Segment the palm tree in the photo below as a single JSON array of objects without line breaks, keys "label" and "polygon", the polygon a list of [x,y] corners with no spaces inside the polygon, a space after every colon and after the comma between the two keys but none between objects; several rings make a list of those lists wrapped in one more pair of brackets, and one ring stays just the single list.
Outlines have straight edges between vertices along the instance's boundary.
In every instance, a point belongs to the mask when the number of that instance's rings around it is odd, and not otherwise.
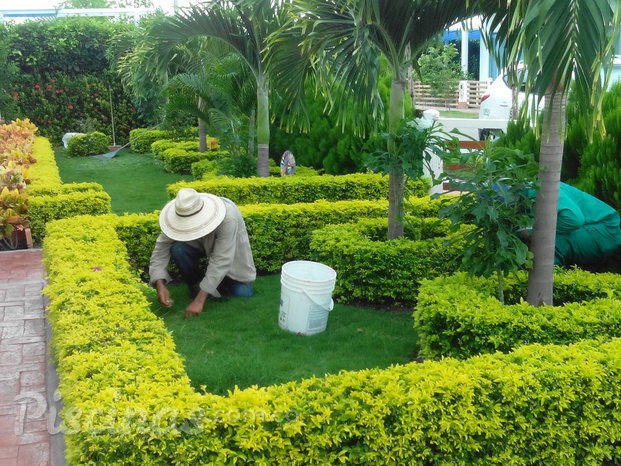
[{"label": "palm tree", "polygon": [[[233,154],[239,153],[239,138],[235,137],[241,127],[253,127],[252,117],[254,106],[256,91],[248,69],[238,55],[222,49],[207,46],[188,66],[188,71],[174,76],[164,88],[164,93],[170,98],[165,107],[166,111],[180,111],[195,116],[199,122],[200,153],[206,151],[206,126],[209,125],[210,135],[219,136],[222,142],[224,134],[228,135],[229,151]],[[249,135],[249,146],[254,136]]]},{"label": "palm tree", "polygon": [[[300,0],[293,3],[291,19],[270,41],[270,73],[275,88],[287,96],[289,115],[298,119],[303,109],[304,81],[311,73],[328,97],[332,110],[336,111],[341,123],[349,122],[360,133],[372,131],[382,124],[383,106],[378,91],[380,72],[380,56],[386,60],[393,76],[391,85],[388,115],[388,132],[395,135],[404,115],[405,87],[410,66],[415,65],[415,59],[425,48],[429,41],[452,25],[473,15],[474,11],[462,0]],[[388,239],[403,237],[404,176],[396,171],[390,171]],[[388,140],[388,152],[395,152],[395,142]]]},{"label": "palm tree", "polygon": [[[593,126],[601,125],[600,116],[602,97],[609,74],[600,75],[601,67],[612,63],[613,45],[616,40],[621,17],[621,2],[605,0],[571,1],[563,0],[483,0],[479,6],[487,12],[486,29],[495,33],[495,37],[488,37],[496,46],[489,49],[503,51],[496,57],[505,64],[516,63],[521,57],[528,72],[526,79],[526,95],[545,97],[544,121],[542,129],[539,178],[541,189],[537,195],[532,247],[535,262],[529,276],[527,301],[533,305],[552,304],[555,236],[565,121],[565,100],[571,84],[575,80],[575,90],[581,95],[585,114],[593,115]],[[531,115],[536,115],[537,97],[532,102]],[[500,44],[506,45],[506,49],[499,49]],[[511,78],[517,83],[518,75]]]},{"label": "palm tree", "polygon": [[203,3],[203,6],[195,6],[188,9],[181,9],[177,15],[168,18],[164,21],[153,26],[150,37],[157,42],[158,49],[164,54],[189,38],[199,36],[216,38],[227,43],[244,60],[251,71],[256,82],[256,126],[258,149],[258,176],[269,177],[269,149],[270,127],[269,96],[269,82],[266,70],[266,38],[280,27],[284,6],[283,2],[274,2],[270,0],[230,0],[228,1],[214,1]]}]

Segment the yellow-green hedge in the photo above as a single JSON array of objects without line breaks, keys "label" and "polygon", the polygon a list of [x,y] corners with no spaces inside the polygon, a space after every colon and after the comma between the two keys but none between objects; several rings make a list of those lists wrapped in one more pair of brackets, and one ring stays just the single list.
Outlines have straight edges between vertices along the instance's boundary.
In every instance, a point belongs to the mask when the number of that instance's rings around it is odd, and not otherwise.
[{"label": "yellow-green hedge", "polygon": [[[285,177],[249,178],[235,179],[227,178],[188,182],[178,182],[167,187],[170,198],[174,198],[179,190],[183,188],[193,188],[199,192],[207,192],[230,199],[238,205],[267,203],[280,204],[289,204],[313,202],[317,200],[339,201],[344,200],[373,200],[388,199],[388,177],[378,174],[353,174],[347,175],[333,176],[329,175],[302,177],[291,176]],[[411,196],[422,197],[427,195],[429,186],[426,180],[412,180],[409,185]]]},{"label": "yellow-green hedge", "polygon": [[310,244],[310,255],[311,259],[330,266],[338,273],[334,294],[338,297],[340,302],[351,302],[384,303],[408,305],[416,302],[420,282],[424,279],[454,272],[462,268],[461,255],[463,243],[455,238],[463,234],[463,230],[454,235],[449,232],[450,222],[440,222],[438,218],[407,217],[404,239],[387,241],[387,218],[370,220],[366,219],[353,223],[326,226],[313,232]]},{"label": "yellow-green hedge", "polygon": [[506,278],[504,282],[506,304],[502,305],[497,298],[497,282],[495,278],[479,278],[463,273],[422,282],[415,314],[415,327],[420,339],[421,355],[426,358],[454,357],[465,358],[478,354],[499,351],[507,352],[516,347],[532,343],[570,343],[589,338],[601,338],[621,337],[621,275],[609,273],[594,274],[577,269],[565,270],[558,269],[555,274],[554,293],[554,306],[533,307],[521,299],[526,293],[528,277],[525,271]]},{"label": "yellow-green hedge", "polygon": [[58,366],[68,464],[127,465],[219,465],[230,464],[289,465],[373,464],[544,465],[594,464],[621,459],[621,339],[605,342],[585,341],[572,345],[526,346],[507,354],[484,355],[463,361],[453,359],[353,372],[268,387],[236,390],[226,397],[194,393],[163,322],[150,314],[143,284],[131,273],[123,243],[116,237],[112,216],[66,218],[52,223],[43,249],[48,276],[49,315],[52,326],[52,346]]},{"label": "yellow-green hedge", "polygon": [[[388,201],[349,201],[333,202],[320,201],[313,203],[305,203],[289,205],[281,204],[261,204],[239,206],[246,223],[256,267],[261,271],[278,272],[286,261],[298,259],[308,259],[310,255],[309,243],[312,231],[325,225],[343,223],[355,218],[363,218],[386,217],[388,213]],[[155,241],[159,234],[158,213],[151,214],[133,214],[120,217],[116,226],[117,232],[128,248],[132,265],[143,274],[146,272]]]},{"label": "yellow-green hedge", "polygon": [[43,241],[47,222],[58,219],[87,214],[97,215],[111,213],[111,199],[100,184],[94,183],[79,183],[63,184],[56,164],[54,152],[48,138],[37,138],[33,146],[33,157],[37,159],[36,163],[32,165],[31,173],[35,179],[28,187],[29,209],[29,217],[33,239],[38,242]]}]

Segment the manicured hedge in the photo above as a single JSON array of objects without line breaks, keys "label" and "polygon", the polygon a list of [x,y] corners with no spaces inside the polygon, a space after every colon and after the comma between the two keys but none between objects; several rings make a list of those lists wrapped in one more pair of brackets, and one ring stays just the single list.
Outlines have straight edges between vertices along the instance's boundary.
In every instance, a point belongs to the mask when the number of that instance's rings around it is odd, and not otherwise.
[{"label": "manicured hedge", "polygon": [[621,460],[621,340],[585,341],[571,345],[536,345],[518,348],[513,353],[478,356],[464,361],[448,359],[437,362],[414,363],[308,379],[276,386],[235,390],[227,398],[193,391],[171,338],[162,321],[149,312],[144,285],[135,278],[126,261],[127,252],[115,233],[112,216],[84,217],[52,222],[43,250],[46,264],[53,353],[58,364],[68,464],[142,465],[195,464],[327,465],[332,464],[442,464],[487,465],[491,464],[600,465],[605,460]]},{"label": "manicured hedge", "polygon": [[450,222],[441,222],[436,218],[417,218],[411,217],[407,223],[405,237],[397,240],[387,241],[387,219],[362,220],[357,223],[330,225],[313,232],[310,244],[310,255],[312,259],[332,267],[338,273],[334,293],[341,303],[359,301],[376,303],[411,304],[417,300],[419,283],[424,279],[460,270],[463,245],[457,238],[462,232],[455,234],[449,234]]},{"label": "manicured hedge", "polygon": [[52,220],[87,214],[97,215],[111,213],[111,198],[103,189],[101,185],[93,183],[62,184],[51,143],[46,138],[37,138],[33,146],[33,155],[38,161],[32,165],[31,172],[36,179],[28,186],[29,206],[29,215],[33,240],[40,243],[45,235],[46,224]]},{"label": "manicured hedge", "polygon": [[[263,204],[239,206],[246,223],[256,267],[261,271],[278,272],[286,261],[297,259],[308,259],[310,255],[310,237],[313,230],[331,224],[346,222],[353,218],[374,217],[387,217],[388,201],[344,201],[331,203],[322,201],[307,203],[288,205],[280,204]],[[158,213],[152,214],[136,214],[120,217],[116,227],[118,234],[128,247],[132,265],[141,273],[145,273],[156,239],[159,234]]]},{"label": "manicured hedge", "polygon": [[558,268],[555,274],[554,299],[555,306],[534,307],[523,301],[522,297],[526,296],[527,276],[525,272],[505,279],[505,306],[497,298],[497,283],[495,279],[478,278],[462,273],[422,282],[415,314],[415,327],[419,335],[421,348],[420,353],[425,358],[455,357],[467,358],[477,354],[499,351],[507,352],[516,347],[532,343],[549,343],[564,344],[576,342],[583,339],[621,337],[621,275],[609,273],[594,274],[577,269],[564,271]]},{"label": "manicured hedge", "polygon": [[[232,179],[213,179],[204,181],[180,182],[168,186],[167,190],[171,199],[175,197],[178,191],[183,188],[193,188],[200,192],[206,192],[231,199],[238,205],[266,203],[285,204],[305,203],[323,199],[330,201],[353,200],[371,200],[388,199],[388,177],[378,174],[353,174],[337,176],[325,175],[321,176],[299,177],[294,176],[284,177],[279,177]],[[428,181],[421,179],[410,182],[411,195],[421,197],[426,195],[428,191]]]},{"label": "manicured hedge", "polygon": [[193,164],[204,160],[214,161],[220,157],[228,156],[228,151],[208,151],[201,153],[197,151],[190,151],[178,148],[170,148],[163,151],[161,157],[164,161],[164,168],[167,172],[183,174],[191,172]]}]

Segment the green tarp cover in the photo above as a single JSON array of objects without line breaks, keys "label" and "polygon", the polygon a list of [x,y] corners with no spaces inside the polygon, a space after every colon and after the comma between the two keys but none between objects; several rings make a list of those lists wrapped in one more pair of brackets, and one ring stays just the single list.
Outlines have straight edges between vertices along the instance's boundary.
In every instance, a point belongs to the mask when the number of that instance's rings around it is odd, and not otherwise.
[{"label": "green tarp cover", "polygon": [[565,183],[561,183],[559,196],[555,256],[555,264],[560,265],[569,265],[575,263],[586,263],[600,260],[613,253],[621,246],[621,239],[620,218],[618,212],[602,201]]}]

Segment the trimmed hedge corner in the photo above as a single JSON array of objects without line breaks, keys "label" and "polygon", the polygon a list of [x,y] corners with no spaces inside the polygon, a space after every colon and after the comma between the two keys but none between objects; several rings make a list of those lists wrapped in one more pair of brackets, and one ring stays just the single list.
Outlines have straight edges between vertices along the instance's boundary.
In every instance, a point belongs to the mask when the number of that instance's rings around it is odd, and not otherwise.
[{"label": "trimmed hedge corner", "polygon": [[33,145],[33,156],[37,159],[37,163],[32,166],[31,172],[35,178],[28,188],[29,202],[29,216],[33,239],[38,242],[42,241],[45,235],[46,224],[53,220],[86,214],[94,215],[111,213],[111,199],[100,184],[94,183],[82,183],[62,184],[52,147],[48,139],[38,137]]},{"label": "trimmed hedge corner", "polygon": [[425,277],[433,277],[460,270],[462,245],[460,241],[448,239],[458,237],[461,233],[449,234],[449,222],[441,222],[436,218],[409,218],[404,238],[387,241],[387,219],[362,220],[355,224],[330,225],[313,232],[310,247],[310,254],[312,259],[330,266],[338,273],[334,294],[339,297],[339,302],[350,302],[359,301],[376,303],[411,304],[417,300],[419,284]]},{"label": "trimmed hedge corner", "polygon": [[432,280],[427,280],[422,283],[414,316],[421,347],[420,353],[423,357],[436,359],[442,357],[467,358],[478,354],[498,351],[507,352],[519,346],[534,343],[569,344],[583,339],[621,337],[621,276],[609,273],[594,274],[577,269],[565,270],[557,269],[555,276],[554,298],[555,306],[533,307],[521,299],[526,295],[527,276],[525,272],[505,278],[505,302],[510,304],[502,305],[497,298],[497,283],[494,278],[487,279],[474,277],[464,273]]}]

